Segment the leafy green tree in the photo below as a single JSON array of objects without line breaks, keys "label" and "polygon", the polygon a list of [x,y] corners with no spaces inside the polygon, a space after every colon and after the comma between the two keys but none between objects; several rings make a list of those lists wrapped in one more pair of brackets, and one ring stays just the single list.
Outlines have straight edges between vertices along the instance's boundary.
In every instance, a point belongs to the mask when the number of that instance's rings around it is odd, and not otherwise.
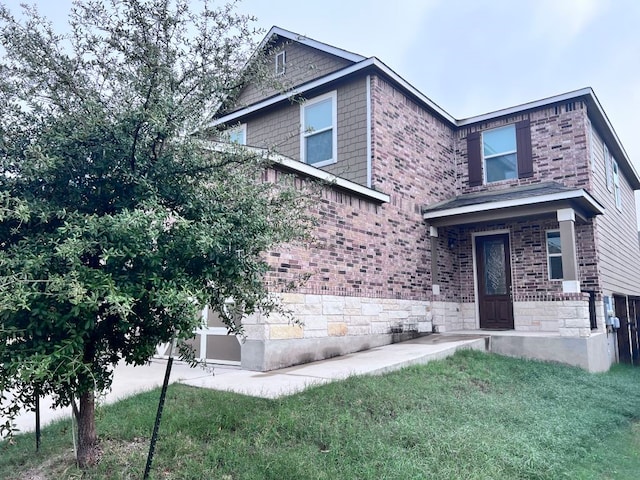
[{"label": "leafy green tree", "polygon": [[[240,332],[242,327],[225,313],[224,300],[233,299],[247,314],[280,308],[264,284],[265,252],[279,244],[304,240],[310,231],[309,194],[303,186],[283,177],[277,182],[263,180],[270,165],[266,159],[233,145],[223,149],[212,147],[210,126],[213,114],[243,86],[264,71],[256,58],[243,69],[253,48],[252,18],[238,14],[232,4],[215,7],[204,1],[195,10],[188,0],[90,0],[74,2],[68,34],[58,34],[33,8],[27,8],[22,21],[0,6],[0,38],[3,48],[0,67],[0,413],[8,418],[32,404],[34,392],[53,395],[59,405],[71,405],[78,425],[78,463],[84,467],[97,461],[97,435],[94,416],[94,394],[109,388],[114,367],[120,360],[141,365],[154,354],[157,343],[190,336],[201,321],[199,312],[206,303],[221,314],[232,332]],[[0,427],[11,434],[10,421]]]}]

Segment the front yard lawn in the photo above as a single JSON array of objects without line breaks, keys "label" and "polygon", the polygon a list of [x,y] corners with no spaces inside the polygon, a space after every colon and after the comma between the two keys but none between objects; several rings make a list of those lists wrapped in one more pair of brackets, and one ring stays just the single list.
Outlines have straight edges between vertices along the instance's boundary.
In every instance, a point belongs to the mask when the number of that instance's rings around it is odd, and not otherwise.
[{"label": "front yard lawn", "polygon": [[[403,479],[638,479],[640,461],[640,368],[617,366],[605,374],[591,374],[572,367],[502,357],[465,350],[448,359],[377,377],[357,377],[312,389],[277,401],[175,385],[169,388],[152,475],[152,479]],[[0,444],[0,479],[111,479],[142,478],[159,394],[157,389],[99,409],[98,427],[105,456],[95,469],[82,474],[74,467],[70,421],[59,422],[43,430],[43,449],[36,455],[33,434],[18,436],[14,444]]]}]

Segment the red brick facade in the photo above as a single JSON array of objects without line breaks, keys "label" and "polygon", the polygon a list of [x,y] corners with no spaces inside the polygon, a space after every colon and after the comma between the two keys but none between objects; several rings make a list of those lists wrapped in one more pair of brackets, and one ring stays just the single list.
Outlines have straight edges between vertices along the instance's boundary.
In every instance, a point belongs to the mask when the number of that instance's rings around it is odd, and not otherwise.
[{"label": "red brick facade", "polygon": [[[258,369],[295,363],[281,343],[273,343],[271,353],[266,352],[269,342],[309,341],[299,348],[316,348],[319,337],[343,353],[371,344],[366,337],[382,333],[404,323],[438,330],[479,328],[474,236],[495,232],[508,233],[512,286],[510,304],[515,312],[514,329],[524,331],[553,331],[561,336],[591,338],[593,325],[589,322],[588,295],[567,287],[562,280],[550,280],[546,231],[560,229],[559,211],[572,214],[574,205],[511,211],[510,216],[491,217],[488,208],[472,222],[444,221],[434,230],[425,220],[424,209],[462,196],[488,194],[553,182],[564,192],[582,192],[593,208],[572,220],[563,219],[563,242],[575,235],[575,262],[578,278],[567,277],[583,291],[592,291],[599,302],[598,338],[587,347],[600,350],[596,370],[608,367],[607,346],[602,323],[602,297],[615,291],[640,296],[640,251],[631,218],[636,216],[632,192],[639,179],[621,180],[623,208],[616,209],[611,192],[603,183],[605,144],[616,137],[610,132],[602,139],[593,125],[596,119],[599,129],[610,128],[594,96],[585,91],[578,95],[566,95],[466,121],[454,120],[392,73],[368,59],[367,67],[338,78],[335,71],[353,69],[359,61],[324,61],[322,55],[308,46],[291,50],[297,55],[297,66],[304,66],[304,56],[328,66],[326,84],[316,75],[300,79],[300,88],[312,81],[314,87],[300,94],[308,100],[334,90],[338,99],[335,132],[338,148],[337,159],[323,170],[389,196],[389,201],[374,200],[371,195],[335,185],[326,186],[313,210],[318,219],[313,245],[287,246],[266,255],[271,268],[266,277],[274,291],[293,280],[309,275],[304,286],[284,299],[310,326],[291,326],[278,319],[253,318],[247,324],[258,360],[252,360]],[[520,178],[489,183],[478,181],[477,169],[470,176],[468,142],[486,130],[516,124],[518,143],[522,136],[522,125],[528,125],[526,168]],[[252,146],[270,147],[295,160],[300,160],[300,105],[284,100],[232,119],[247,124],[247,139]],[[626,262],[617,262],[607,247],[614,244]],[[353,336],[352,340],[341,343],[333,337]],[[242,98],[257,99],[255,89]],[[616,224],[624,231],[619,240],[616,235]]]}]

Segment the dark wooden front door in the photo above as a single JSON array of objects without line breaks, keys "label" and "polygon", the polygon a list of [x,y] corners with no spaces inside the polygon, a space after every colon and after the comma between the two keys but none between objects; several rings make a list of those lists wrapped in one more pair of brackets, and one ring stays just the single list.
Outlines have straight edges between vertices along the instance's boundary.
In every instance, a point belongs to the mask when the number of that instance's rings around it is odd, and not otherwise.
[{"label": "dark wooden front door", "polygon": [[514,329],[512,296],[511,292],[511,277],[509,241],[508,234],[497,234],[499,235],[477,236],[475,242],[476,246],[478,285],[478,293],[480,328],[487,329]]}]

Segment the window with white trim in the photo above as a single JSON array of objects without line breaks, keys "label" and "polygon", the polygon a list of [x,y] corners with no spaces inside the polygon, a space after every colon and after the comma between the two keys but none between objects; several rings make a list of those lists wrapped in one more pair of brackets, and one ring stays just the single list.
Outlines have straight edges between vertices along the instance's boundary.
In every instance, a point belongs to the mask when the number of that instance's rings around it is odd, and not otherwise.
[{"label": "window with white trim", "polygon": [[610,192],[613,192],[613,172],[612,163],[613,159],[608,149],[606,144],[603,144],[603,150],[604,154],[603,154],[605,165],[606,182],[607,188]]},{"label": "window with white trim", "polygon": [[283,51],[279,52],[275,55],[275,74],[278,75],[284,75],[286,68],[286,57],[284,49]]},{"label": "window with white trim", "polygon": [[622,210],[622,203],[620,182],[619,169],[618,163],[614,160],[612,161],[613,183],[613,187],[616,207],[620,210]]},{"label": "window with white trim", "polygon": [[514,179],[518,177],[517,153],[516,130],[515,125],[510,125],[504,127],[488,130],[482,133],[483,156],[484,162],[485,182],[488,183],[510,179]]},{"label": "window with white trim", "polygon": [[301,160],[305,163],[319,167],[337,162],[337,117],[336,110],[337,96],[335,91],[329,93],[307,101],[301,105],[301,123],[302,127],[301,138]]},{"label": "window with white trim", "polygon": [[235,143],[241,145],[246,145],[246,124],[243,123],[235,127],[228,129],[225,133],[227,138],[230,143]]},{"label": "window with white trim", "polygon": [[547,261],[549,276],[549,280],[563,280],[562,259],[562,254],[560,234],[560,230],[550,230],[546,232]]}]

